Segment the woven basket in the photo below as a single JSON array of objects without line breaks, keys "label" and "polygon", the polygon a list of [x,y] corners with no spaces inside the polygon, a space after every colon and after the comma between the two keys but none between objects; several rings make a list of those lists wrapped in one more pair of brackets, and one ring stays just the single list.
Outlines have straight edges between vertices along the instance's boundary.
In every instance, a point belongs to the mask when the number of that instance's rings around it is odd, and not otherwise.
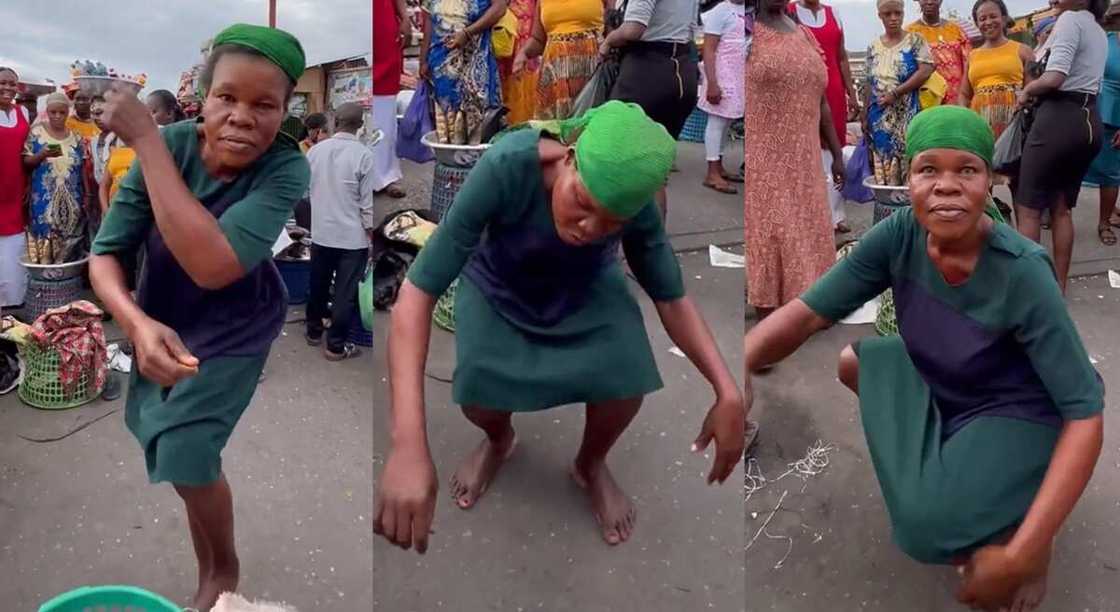
[{"label": "woven basket", "polygon": [[25,314],[29,320],[34,320],[49,310],[67,305],[80,298],[83,288],[83,279],[80,275],[60,280],[50,280],[32,277],[28,279],[25,303]]},{"label": "woven basket", "polygon": [[440,328],[452,333],[455,333],[455,298],[459,281],[458,277],[450,286],[446,292],[439,298],[433,313],[433,322]]},{"label": "woven basket", "polygon": [[706,129],[708,121],[708,115],[698,107],[693,109],[682,128],[679,139],[680,141],[700,143],[704,142],[704,133]]},{"label": "woven basket", "polygon": [[452,166],[437,162],[434,167],[434,171],[430,209],[437,222],[441,221],[451,206],[457,194],[461,188],[472,168]]},{"label": "woven basket", "polygon": [[61,360],[56,350],[52,349],[45,350],[32,343],[20,347],[20,353],[25,365],[24,375],[18,390],[18,396],[25,403],[33,407],[46,410],[58,410],[74,408],[90,402],[99,396],[103,389],[94,387],[94,371],[84,372],[69,393],[64,387],[60,379],[59,372]]},{"label": "woven basket", "polygon": [[182,612],[181,608],[161,596],[136,587],[118,586],[103,586],[101,587],[85,587],[62,594],[45,603],[39,608],[39,612]]},{"label": "woven basket", "polygon": [[892,290],[889,289],[880,296],[880,304],[876,315],[875,326],[877,333],[881,336],[896,336],[899,334]]}]

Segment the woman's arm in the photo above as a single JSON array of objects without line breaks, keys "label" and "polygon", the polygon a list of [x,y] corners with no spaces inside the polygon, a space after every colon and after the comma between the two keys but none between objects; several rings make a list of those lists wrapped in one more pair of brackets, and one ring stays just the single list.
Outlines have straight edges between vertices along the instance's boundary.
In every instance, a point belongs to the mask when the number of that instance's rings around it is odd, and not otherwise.
[{"label": "woman's arm", "polygon": [[465,31],[469,36],[474,37],[490,31],[501,19],[508,7],[508,0],[493,0],[490,6],[484,14],[477,20],[466,28]]},{"label": "woman's arm", "polygon": [[1047,70],[1040,77],[1028,83],[1023,89],[1021,95],[1036,98],[1060,89],[1068,76],[1060,72]]},{"label": "woman's arm", "polygon": [[533,21],[530,38],[523,47],[521,52],[527,60],[538,57],[542,55],[547,42],[547,33],[543,25],[540,2],[537,2],[534,10]]},{"label": "woman's arm", "polygon": [[35,154],[23,155],[22,159],[24,167],[29,171],[36,169],[40,165],[48,158],[48,150],[44,148]]},{"label": "woman's arm", "polygon": [[822,143],[825,144],[835,160],[843,161],[843,155],[842,146],[840,145],[839,136],[836,131],[827,97],[822,96],[820,103],[820,115],[819,130]]},{"label": "woman's arm", "polygon": [[421,79],[427,79],[431,77],[430,69],[428,61],[428,58],[432,33],[431,18],[431,14],[421,11],[422,31],[422,35],[419,53],[419,75]]},{"label": "woman's arm", "polygon": [[705,33],[702,56],[703,60],[703,67],[708,89],[708,99],[714,104],[718,104],[718,100],[714,101],[710,100],[714,91],[717,95],[720,91],[716,67],[716,50],[722,37],[717,34]]},{"label": "woman's arm", "polygon": [[895,89],[895,94],[899,97],[908,94],[921,88],[934,72],[935,68],[933,64],[924,63],[920,63],[916,72],[900,86]]},{"label": "woman's arm", "polygon": [[966,77],[962,79],[958,100],[959,105],[969,108],[971,107],[971,103],[974,93],[971,81],[967,76],[967,71],[966,73]]},{"label": "woman's arm", "polygon": [[963,582],[957,596],[962,603],[987,609],[994,609],[1009,603],[1021,585],[1044,574],[1049,566],[1054,539],[1086,488],[1099,457],[1103,442],[1103,415],[1097,414],[1089,418],[1066,421],[1060,434],[1041,486],[1024,519],[1007,545],[986,546],[974,553],[963,571]]},{"label": "woman's arm", "polygon": [[855,109],[852,107],[858,105],[860,98],[859,92],[857,91],[851,70],[850,61],[844,42],[844,35],[842,31],[839,46],[839,62],[842,81],[844,87],[847,94],[849,114],[850,117]]},{"label": "woman's arm", "polygon": [[1024,81],[1024,86],[1028,84],[1033,80],[1029,68],[1034,61],[1034,54],[1031,48],[1024,44],[1020,44],[1019,49],[1019,57],[1022,64]]},{"label": "woman's arm", "polygon": [[708,326],[692,300],[687,296],[674,300],[654,303],[661,321],[670,338],[685,354],[712,386],[715,393],[715,401],[693,450],[698,451],[705,449],[712,438],[716,439],[716,454],[707,483],[718,482],[722,484],[734,469],[742,455],[744,446],[745,410],[743,395],[722,356]]},{"label": "woman's arm", "polygon": [[776,310],[748,331],[745,338],[745,366],[748,373],[753,372],[775,365],[792,354],[814,334],[829,327],[833,324],[815,313],[799,298]]},{"label": "woman's arm", "polygon": [[98,195],[102,216],[104,216],[108,210],[111,189],[112,177],[106,170],[98,187]]}]

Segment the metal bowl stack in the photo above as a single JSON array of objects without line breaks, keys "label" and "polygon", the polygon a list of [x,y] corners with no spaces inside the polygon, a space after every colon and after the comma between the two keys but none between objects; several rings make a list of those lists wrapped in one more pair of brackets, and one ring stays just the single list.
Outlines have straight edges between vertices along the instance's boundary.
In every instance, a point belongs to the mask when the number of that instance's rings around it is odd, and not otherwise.
[{"label": "metal bowl stack", "polygon": [[81,276],[89,260],[89,255],[77,261],[60,264],[33,264],[28,262],[24,256],[20,258],[21,265],[25,268],[32,279],[46,281],[61,281]]},{"label": "metal bowl stack", "polygon": [[889,186],[876,183],[874,177],[868,177],[863,181],[863,185],[872,191],[874,196],[874,203],[873,223],[877,223],[899,210],[910,206],[911,203],[908,186]]},{"label": "metal bowl stack", "polygon": [[433,150],[437,163],[460,168],[470,168],[474,166],[490,146],[490,144],[468,145],[457,145],[440,143],[435,131],[425,134],[421,139],[421,143]]}]

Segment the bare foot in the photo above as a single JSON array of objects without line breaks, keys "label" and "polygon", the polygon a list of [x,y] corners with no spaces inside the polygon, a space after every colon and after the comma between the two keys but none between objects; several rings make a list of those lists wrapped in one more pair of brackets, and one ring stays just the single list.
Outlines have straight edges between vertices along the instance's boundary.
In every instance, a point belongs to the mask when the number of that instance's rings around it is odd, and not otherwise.
[{"label": "bare foot", "polygon": [[587,491],[591,502],[593,513],[600,526],[604,540],[612,546],[627,541],[632,534],[636,521],[636,512],[630,499],[615,481],[611,472],[605,464],[598,468],[587,473],[574,464],[571,469],[571,475],[576,484]]},{"label": "bare foot", "polygon": [[233,566],[226,568],[216,569],[211,573],[209,578],[201,587],[192,605],[201,612],[208,612],[216,603],[219,597],[224,593],[236,593],[239,581],[239,563],[234,560]]},{"label": "bare foot", "polygon": [[468,509],[474,506],[480,497],[485,493],[501,466],[512,455],[518,440],[512,427],[504,440],[494,444],[486,437],[479,445],[462,463],[451,478],[451,495],[461,509]]}]

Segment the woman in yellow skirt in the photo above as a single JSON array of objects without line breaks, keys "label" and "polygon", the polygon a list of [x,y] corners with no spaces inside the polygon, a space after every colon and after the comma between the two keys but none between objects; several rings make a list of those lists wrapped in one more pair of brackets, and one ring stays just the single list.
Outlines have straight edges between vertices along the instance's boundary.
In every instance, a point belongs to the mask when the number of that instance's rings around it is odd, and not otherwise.
[{"label": "woman in yellow skirt", "polygon": [[539,0],[531,39],[518,53],[514,63],[515,74],[532,59],[542,57],[538,73],[536,95],[536,118],[544,120],[562,120],[572,117],[572,104],[591,77],[599,63],[599,47],[603,37],[606,11],[610,9],[611,0]]},{"label": "woman in yellow skirt", "polygon": [[1003,0],[980,0],[973,8],[973,17],[984,38],[984,43],[970,53],[968,77],[963,83],[960,99],[961,105],[971,108],[987,120],[996,138],[1000,136],[1014,114],[1018,93],[1025,83],[1025,67],[1034,57],[1029,47],[1006,37],[1006,30],[1010,19],[1009,12]]}]

